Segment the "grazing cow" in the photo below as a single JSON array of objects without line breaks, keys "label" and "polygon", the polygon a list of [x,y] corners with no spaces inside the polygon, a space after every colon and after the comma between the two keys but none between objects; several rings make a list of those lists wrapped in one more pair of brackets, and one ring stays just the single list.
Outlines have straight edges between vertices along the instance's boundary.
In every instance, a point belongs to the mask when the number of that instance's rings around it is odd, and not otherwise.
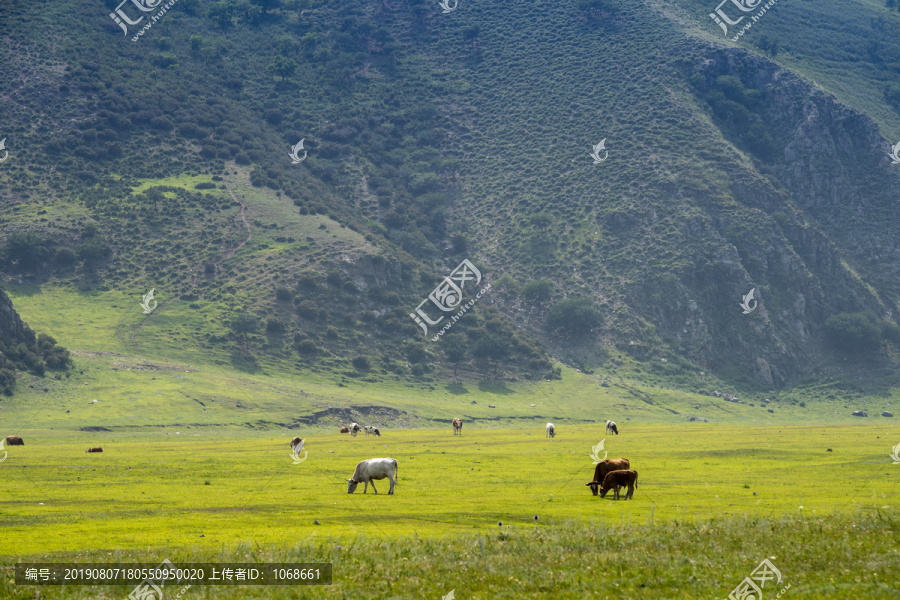
[{"label": "grazing cow", "polygon": [[547,437],[551,438],[555,437],[555,426],[551,423],[547,423],[546,426],[546,431]]},{"label": "grazing cow", "polygon": [[304,443],[304,439],[299,437],[295,437],[290,443],[292,449],[292,453],[296,456],[300,453],[298,452],[303,449]]},{"label": "grazing cow", "polygon": [[398,480],[398,464],[396,460],[392,458],[374,458],[359,462],[351,479],[348,479],[348,493],[353,493],[361,482],[365,484],[364,493],[367,493],[367,488],[370,482],[377,495],[378,492],[374,485],[374,480],[389,479],[390,485],[389,495],[393,494],[395,484]]},{"label": "grazing cow", "polygon": [[102,447],[94,447],[84,452],[86,453],[103,452],[103,451]]},{"label": "grazing cow", "polygon": [[18,445],[24,445],[24,442],[21,437],[17,436],[7,436],[5,440],[7,445],[11,446]]},{"label": "grazing cow", "polygon": [[629,488],[624,499],[632,499],[634,488],[637,487],[638,472],[633,470],[616,470],[608,473],[604,479],[600,493],[602,499],[610,489],[615,488],[615,499],[619,500],[619,488],[626,486]]},{"label": "grazing cow", "polygon": [[603,482],[606,475],[610,472],[618,470],[627,470],[631,467],[629,460],[625,458],[620,458],[616,459],[610,459],[604,460],[597,464],[595,468],[595,472],[592,481],[584,485],[590,486],[594,496],[598,496],[598,488]]},{"label": "grazing cow", "polygon": [[353,422],[355,423],[351,423],[349,427],[351,435],[355,437],[360,430],[360,426],[357,423]]},{"label": "grazing cow", "polygon": [[364,429],[366,435],[373,434],[380,437],[380,433],[378,429],[373,426],[366,426],[362,429]]},{"label": "grazing cow", "polygon": [[606,423],[606,432],[607,434],[614,433],[618,436],[618,430],[615,422],[613,421],[608,420]]},{"label": "grazing cow", "polygon": [[350,431],[350,429],[349,428],[345,426],[341,426],[340,431],[340,433],[349,433]]},{"label": "grazing cow", "polygon": [[458,418],[454,418],[452,422],[453,429],[454,435],[461,435],[461,431],[463,424],[462,419]]}]

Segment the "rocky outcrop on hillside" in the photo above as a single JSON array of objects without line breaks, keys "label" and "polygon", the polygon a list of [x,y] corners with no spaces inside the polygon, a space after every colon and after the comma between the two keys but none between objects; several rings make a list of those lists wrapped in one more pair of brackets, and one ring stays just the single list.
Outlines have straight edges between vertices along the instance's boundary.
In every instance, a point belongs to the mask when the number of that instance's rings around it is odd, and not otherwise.
[{"label": "rocky outcrop on hillside", "polygon": [[8,296],[0,289],[0,392],[11,396],[16,386],[16,370],[27,371],[39,376],[44,375],[46,369],[65,370],[69,368],[71,361],[68,351],[57,345],[53,338],[44,334],[37,336],[31,328],[21,320]]},{"label": "rocky outcrop on hillside", "polygon": [[[13,307],[12,303],[8,296],[0,289],[0,342],[7,344],[14,344],[23,343],[29,346],[33,346],[37,343],[35,334],[28,325],[23,322]],[[0,368],[2,368],[5,360],[2,353],[0,353]]]},{"label": "rocky outcrop on hillside", "polygon": [[[886,156],[890,146],[869,117],[839,103],[836,99],[770,61],[739,50],[710,50],[694,67],[691,80],[708,103],[724,137],[752,159],[748,161],[722,161],[729,179],[720,181],[725,198],[694,198],[706,214],[682,225],[685,239],[714,241],[695,248],[693,263],[668,284],[670,301],[641,307],[640,297],[654,298],[659,295],[657,282],[634,295],[639,312],[648,314],[665,337],[674,337],[679,351],[698,363],[713,368],[739,364],[762,384],[777,387],[826,365],[835,357],[826,355],[825,320],[839,313],[863,312],[893,323],[900,293],[900,178]],[[758,304],[751,313],[734,312],[741,297],[753,288]],[[748,132],[753,122],[771,138],[764,154]],[[710,246],[719,246],[715,254],[710,254]],[[725,296],[734,301],[723,306]]]}]

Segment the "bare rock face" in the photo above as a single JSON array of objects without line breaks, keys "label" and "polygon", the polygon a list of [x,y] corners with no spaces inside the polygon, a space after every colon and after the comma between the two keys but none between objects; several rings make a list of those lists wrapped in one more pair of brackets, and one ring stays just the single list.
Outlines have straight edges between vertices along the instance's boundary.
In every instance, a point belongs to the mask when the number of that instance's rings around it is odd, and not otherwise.
[{"label": "bare rock face", "polygon": [[892,413],[888,411],[883,411],[881,414],[882,417],[892,417],[894,416],[893,413]]},{"label": "bare rock face", "polygon": [[868,417],[868,414],[863,410],[857,410],[852,413],[853,416],[860,417]]}]

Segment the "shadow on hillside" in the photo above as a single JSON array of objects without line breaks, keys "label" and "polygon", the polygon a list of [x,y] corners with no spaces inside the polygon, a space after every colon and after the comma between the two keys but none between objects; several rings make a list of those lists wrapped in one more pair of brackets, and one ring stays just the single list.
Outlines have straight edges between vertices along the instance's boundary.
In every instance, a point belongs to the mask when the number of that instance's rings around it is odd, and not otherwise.
[{"label": "shadow on hillside", "polygon": [[446,386],[444,388],[454,395],[468,394],[469,392],[462,384],[458,383],[453,383]]},{"label": "shadow on hillside", "polygon": [[515,392],[507,387],[504,382],[496,382],[483,380],[477,385],[480,391],[498,394],[514,394]]},{"label": "shadow on hillside", "polygon": [[256,373],[260,371],[260,368],[256,357],[238,350],[234,350],[230,356],[230,361],[234,368],[240,371],[250,373]]}]

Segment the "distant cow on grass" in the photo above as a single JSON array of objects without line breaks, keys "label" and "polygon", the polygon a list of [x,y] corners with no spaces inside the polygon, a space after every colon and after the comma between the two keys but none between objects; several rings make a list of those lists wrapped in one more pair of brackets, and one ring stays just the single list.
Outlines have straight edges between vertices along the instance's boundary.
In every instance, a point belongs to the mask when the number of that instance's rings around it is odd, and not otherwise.
[{"label": "distant cow on grass", "polygon": [[292,449],[292,453],[296,456],[300,453],[298,452],[303,449],[304,443],[304,439],[299,437],[295,437],[290,443]]},{"label": "distant cow on grass", "polygon": [[94,447],[89,449],[84,453],[92,453],[99,452],[103,452],[103,451],[102,447]]},{"label": "distant cow on grass", "polygon": [[608,420],[606,423],[606,433],[608,434],[613,433],[617,435],[618,435],[618,430],[615,422],[613,421]]},{"label": "distant cow on grass", "polygon": [[340,429],[340,433],[349,433],[350,431],[349,427],[345,426],[341,426]]},{"label": "distant cow on grass", "polygon": [[454,435],[461,435],[461,431],[463,426],[463,421],[459,418],[454,418],[452,422],[453,429]]},{"label": "distant cow on grass", "polygon": [[355,423],[351,423],[349,427],[351,435],[355,437],[359,431],[360,427],[357,423],[353,422]]},{"label": "distant cow on grass", "polygon": [[378,429],[373,426],[366,426],[363,428],[367,437],[369,434],[373,434],[380,437],[380,433]]},{"label": "distant cow on grass", "polygon": [[598,488],[603,482],[606,475],[610,472],[618,470],[627,470],[631,467],[629,460],[625,458],[620,458],[616,459],[609,459],[602,461],[596,465],[593,480],[585,485],[590,487],[594,496],[598,495]]},{"label": "distant cow on grass", "polygon": [[633,470],[616,470],[608,473],[604,479],[600,493],[600,497],[603,498],[609,490],[614,488],[615,492],[615,499],[619,500],[619,488],[626,486],[628,488],[625,499],[632,499],[634,488],[637,487],[638,472]]},{"label": "distant cow on grass", "polygon": [[364,493],[367,493],[367,488],[370,482],[377,495],[378,492],[374,485],[374,480],[389,479],[390,485],[389,495],[394,494],[394,487],[397,480],[398,464],[396,460],[392,458],[374,458],[359,462],[351,479],[348,479],[348,493],[352,493],[356,490],[359,483],[365,483]]},{"label": "distant cow on grass", "polygon": [[12,446],[19,445],[21,446],[25,444],[21,437],[17,436],[7,436],[5,439],[7,445]]},{"label": "distant cow on grass", "polygon": [[551,438],[555,437],[555,426],[551,423],[547,423],[546,426],[546,435]]}]

